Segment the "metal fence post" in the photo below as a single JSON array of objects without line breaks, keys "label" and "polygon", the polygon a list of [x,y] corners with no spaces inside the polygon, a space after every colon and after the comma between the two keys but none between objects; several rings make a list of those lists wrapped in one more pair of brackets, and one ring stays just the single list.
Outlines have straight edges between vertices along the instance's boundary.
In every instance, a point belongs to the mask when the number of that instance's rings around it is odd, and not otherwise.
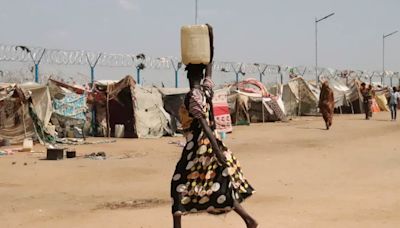
[{"label": "metal fence post", "polygon": [[[99,60],[102,55],[102,53],[99,54],[96,59],[94,63],[92,64],[90,61],[88,54],[86,52],[87,61],[90,67],[91,75],[91,88],[93,91],[94,87],[94,80],[95,82],[94,70]],[[95,103],[93,103],[92,110],[92,119],[91,124],[92,132],[92,136],[96,136],[97,134],[96,117],[96,111],[95,107],[96,107]]]}]

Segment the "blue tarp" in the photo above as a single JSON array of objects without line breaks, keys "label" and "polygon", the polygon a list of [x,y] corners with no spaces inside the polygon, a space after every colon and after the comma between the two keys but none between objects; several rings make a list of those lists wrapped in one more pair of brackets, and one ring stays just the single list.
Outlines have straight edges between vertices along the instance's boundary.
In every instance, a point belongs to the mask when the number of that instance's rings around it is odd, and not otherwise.
[{"label": "blue tarp", "polygon": [[61,99],[53,99],[53,112],[59,115],[70,118],[78,120],[86,120],[86,116],[85,114],[87,110],[86,96],[85,94],[81,95],[70,92],[71,93],[67,93],[63,94],[66,95]]}]

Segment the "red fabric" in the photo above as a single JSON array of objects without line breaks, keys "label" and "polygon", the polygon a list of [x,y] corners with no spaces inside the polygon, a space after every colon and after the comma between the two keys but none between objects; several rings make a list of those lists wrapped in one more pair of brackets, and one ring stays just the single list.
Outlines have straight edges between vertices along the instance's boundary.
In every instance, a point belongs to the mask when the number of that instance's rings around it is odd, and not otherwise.
[{"label": "red fabric", "polygon": [[225,91],[218,91],[214,93],[213,102],[213,109],[216,126],[218,131],[227,132],[232,132],[232,125],[229,108],[227,100],[227,92]]},{"label": "red fabric", "polygon": [[228,114],[230,113],[229,108],[228,106],[214,106],[214,115],[216,116],[225,115],[223,114]]}]

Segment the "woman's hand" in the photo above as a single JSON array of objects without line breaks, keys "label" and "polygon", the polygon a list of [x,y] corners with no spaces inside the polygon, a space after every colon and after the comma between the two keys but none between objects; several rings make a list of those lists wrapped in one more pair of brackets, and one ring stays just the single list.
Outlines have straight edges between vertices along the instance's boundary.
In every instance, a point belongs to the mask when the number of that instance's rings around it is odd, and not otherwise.
[{"label": "woman's hand", "polygon": [[218,149],[219,150],[214,150],[216,157],[217,158],[219,163],[224,167],[228,167],[228,163],[226,162],[228,162],[224,154]]}]

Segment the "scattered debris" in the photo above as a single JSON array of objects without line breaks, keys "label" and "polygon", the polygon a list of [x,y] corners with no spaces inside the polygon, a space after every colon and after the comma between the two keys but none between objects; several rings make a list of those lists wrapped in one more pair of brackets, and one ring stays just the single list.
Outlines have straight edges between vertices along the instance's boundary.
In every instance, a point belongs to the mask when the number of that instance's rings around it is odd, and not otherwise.
[{"label": "scattered debris", "polygon": [[144,157],[148,155],[148,152],[142,152],[128,153],[129,152],[125,153],[119,157],[117,158],[119,159],[123,159],[138,158]]},{"label": "scattered debris", "polygon": [[0,157],[3,156],[9,155],[4,151],[0,151]]},{"label": "scattered debris", "polygon": [[97,153],[92,153],[84,156],[84,158],[86,158],[94,160],[106,160],[106,153],[104,152],[99,152]]},{"label": "scattered debris", "polygon": [[185,142],[177,141],[170,141],[169,144],[175,144],[179,147],[184,147],[185,146]]},{"label": "scattered debris", "polygon": [[110,202],[104,203],[98,206],[96,209],[108,209],[112,210],[121,209],[138,209],[156,207],[160,205],[165,205],[171,203],[167,200],[157,199],[152,198],[154,199],[141,199],[124,201],[114,202]]},{"label": "scattered debris", "polygon": [[56,139],[56,141],[57,144],[74,145],[84,145],[99,144],[103,144],[114,143],[118,140],[113,139],[111,140],[101,140],[97,141],[89,142],[83,139],[79,138],[60,138]]},{"label": "scattered debris", "polygon": [[4,149],[0,150],[0,158],[1,156],[14,155],[16,151],[17,152],[18,152],[20,148],[16,149]]},{"label": "scattered debris", "polygon": [[0,146],[10,146],[10,140],[8,139],[0,139]]}]

